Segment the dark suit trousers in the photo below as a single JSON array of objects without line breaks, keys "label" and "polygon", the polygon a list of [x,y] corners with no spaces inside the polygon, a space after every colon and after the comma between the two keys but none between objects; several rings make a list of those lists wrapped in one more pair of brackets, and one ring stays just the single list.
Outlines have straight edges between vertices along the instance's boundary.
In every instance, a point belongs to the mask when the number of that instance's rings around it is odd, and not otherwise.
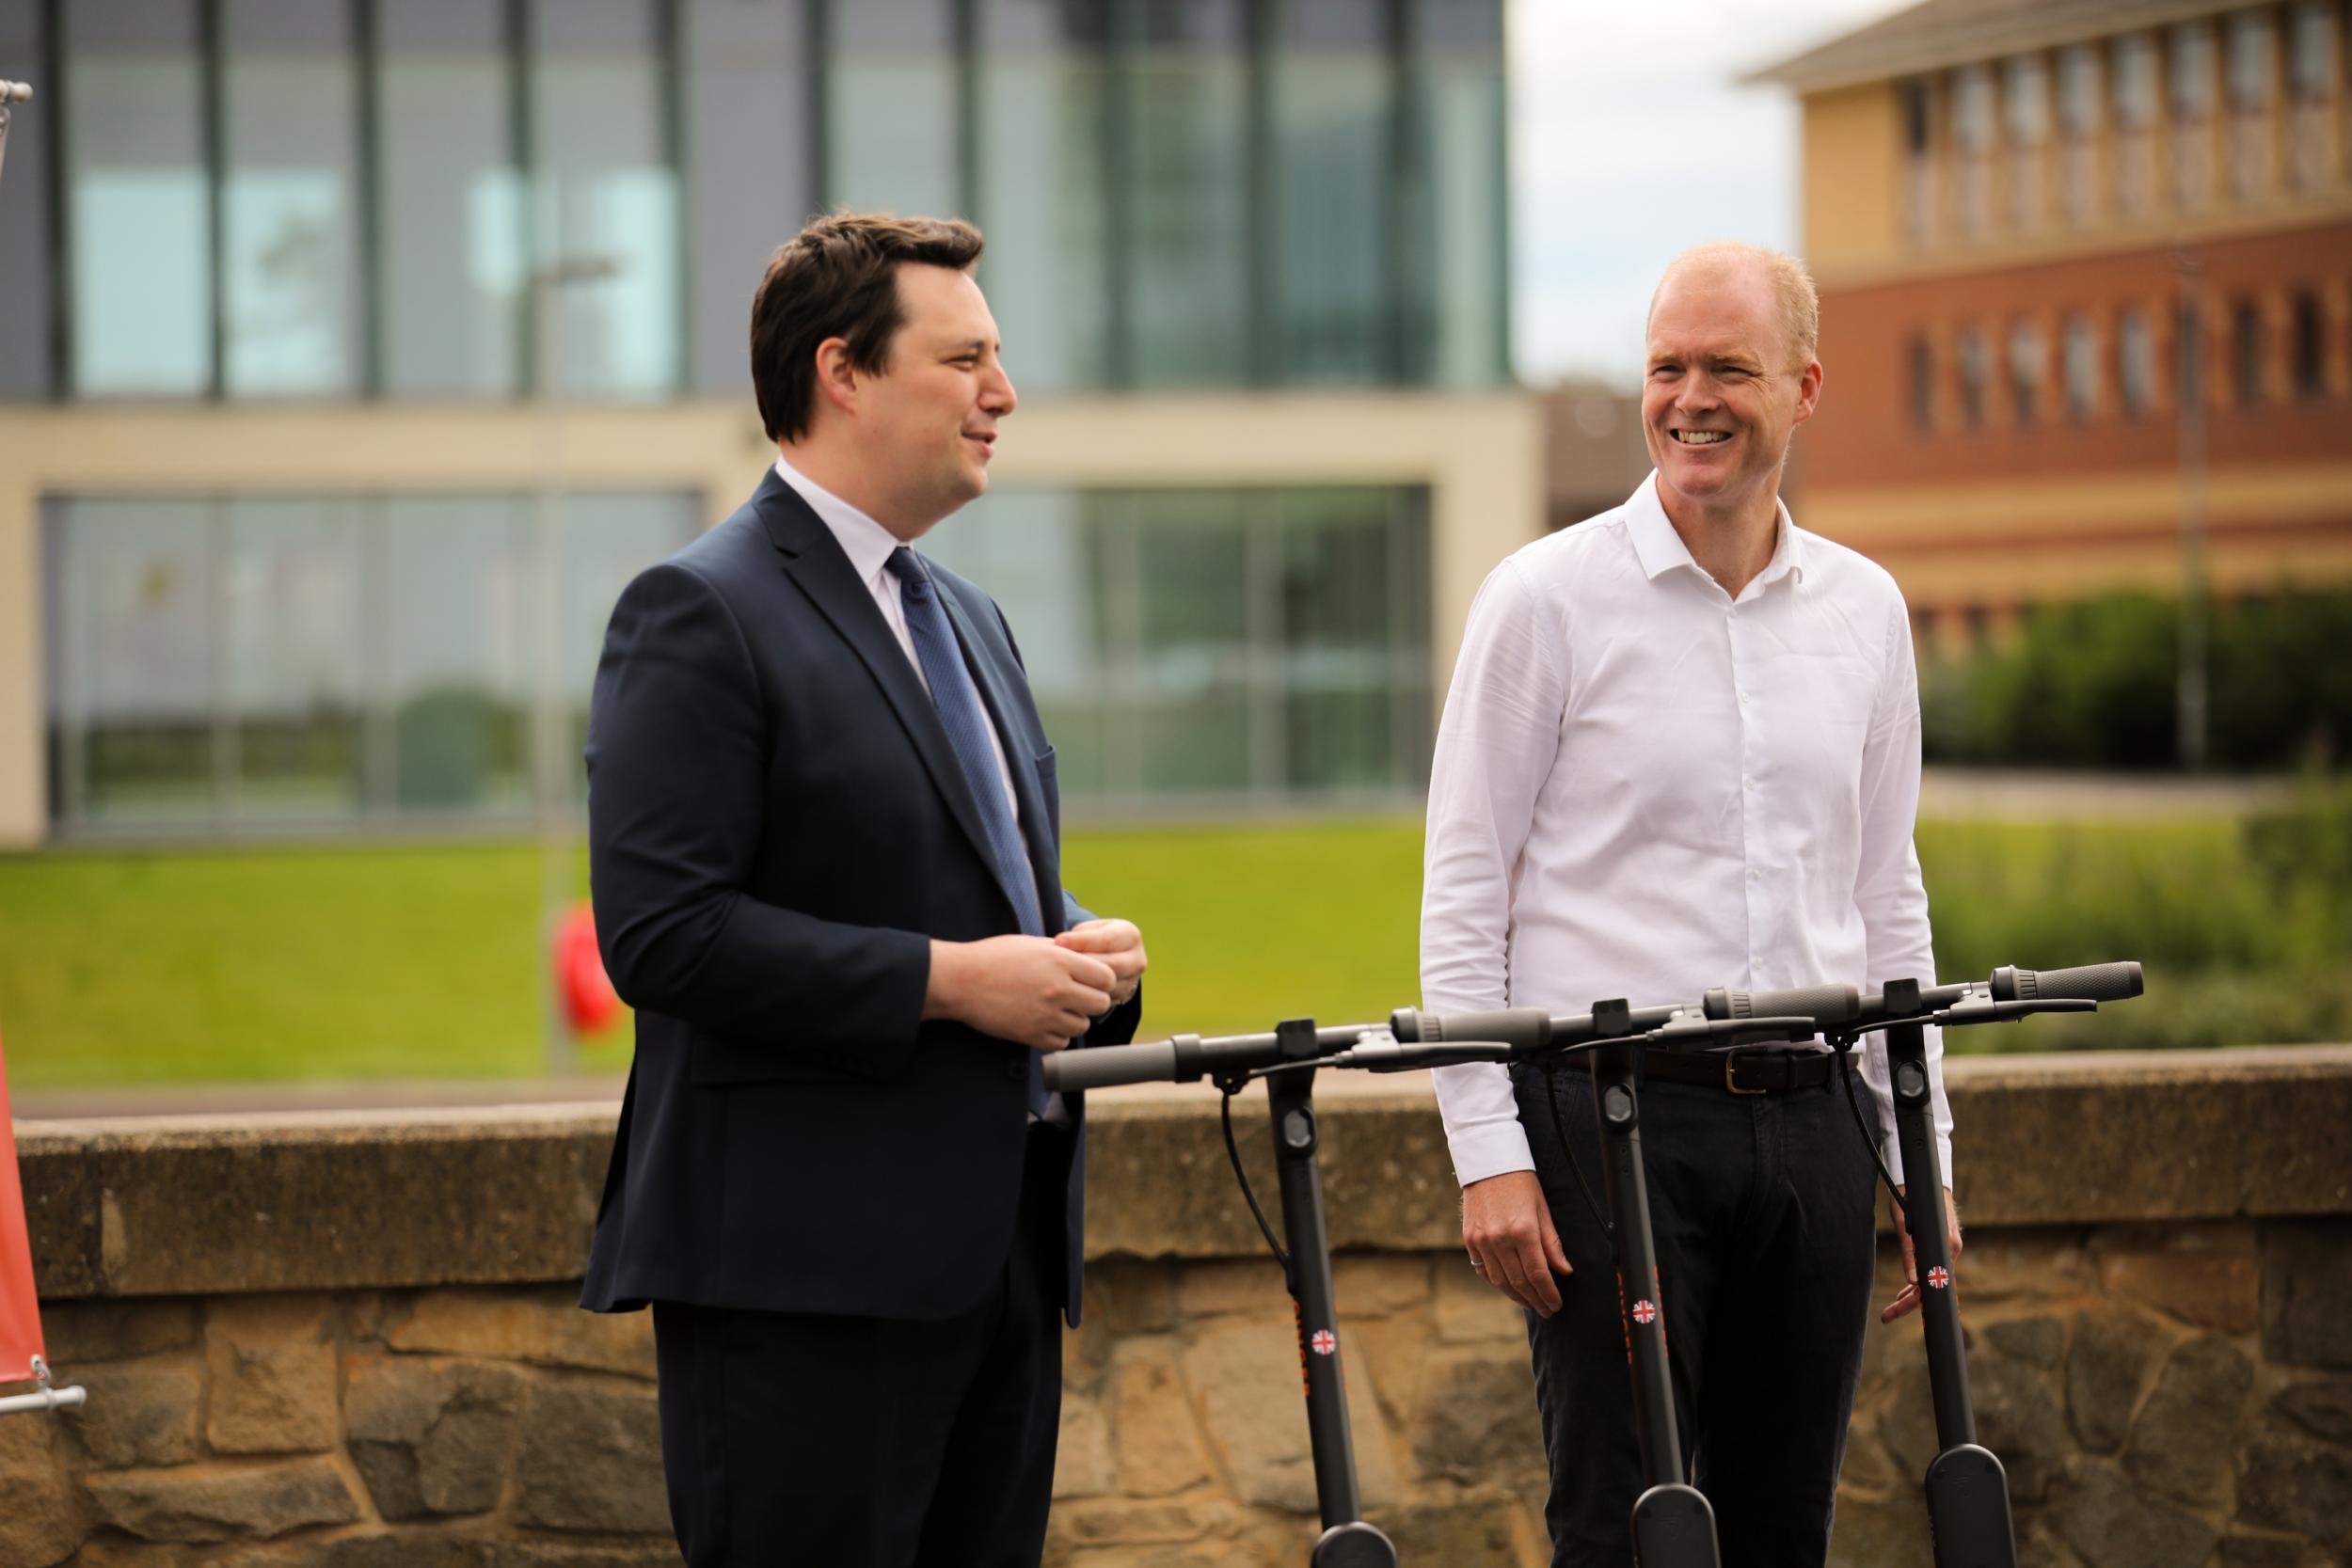
[{"label": "dark suit trousers", "polygon": [[[1677,1418],[1690,1477],[1714,1509],[1724,1568],[1818,1568],[1826,1556],[1844,1442],[1861,1364],[1874,1260],[1874,1167],[1835,1076],[1827,1086],[1745,1097],[1703,1085],[1649,1081],[1641,1087],[1642,1136]],[[1554,1071],[1513,1068],[1518,1108],[1549,1207],[1575,1275],[1559,1281],[1564,1307],[1550,1319],[1527,1318],[1551,1487],[1546,1509],[1555,1568],[1624,1568],[1632,1561],[1629,1513],[1643,1484],[1633,1418],[1633,1395],[1612,1249],[1568,1169],[1561,1133],[1597,1203],[1608,1204],[1589,1072],[1566,1064]]]},{"label": "dark suit trousers", "polygon": [[1014,1243],[996,1282],[975,1307],[946,1321],[924,1322],[654,1304],[663,1461],[674,1525],[689,1565],[821,1565],[825,1568],[1035,1568],[1042,1550],[1059,1418],[1062,1209],[1070,1138],[1060,1128],[1032,1125]]}]

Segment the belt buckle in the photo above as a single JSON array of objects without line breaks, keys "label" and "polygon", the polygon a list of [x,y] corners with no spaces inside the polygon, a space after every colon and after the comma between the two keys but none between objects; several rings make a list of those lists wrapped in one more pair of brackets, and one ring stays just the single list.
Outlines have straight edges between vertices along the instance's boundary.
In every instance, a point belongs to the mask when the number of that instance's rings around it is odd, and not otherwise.
[{"label": "belt buckle", "polygon": [[1760,1096],[1771,1092],[1769,1087],[1745,1088],[1739,1085],[1736,1081],[1736,1064],[1741,1057],[1751,1053],[1733,1051],[1724,1053],[1724,1086],[1731,1094],[1740,1096]]}]

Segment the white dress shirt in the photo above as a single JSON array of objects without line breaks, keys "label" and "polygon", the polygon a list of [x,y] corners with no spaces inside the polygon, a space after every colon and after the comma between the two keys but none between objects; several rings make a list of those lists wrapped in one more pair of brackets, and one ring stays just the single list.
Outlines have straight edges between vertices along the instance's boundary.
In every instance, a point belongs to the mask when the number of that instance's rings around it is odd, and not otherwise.
[{"label": "white dress shirt", "polygon": [[[1518,549],[1489,575],[1474,600],[1440,725],[1429,793],[1421,942],[1423,1007],[1436,1012],[1534,1006],[1560,1015],[1621,996],[1638,1007],[1697,1000],[1711,987],[1761,990],[1832,982],[1875,990],[1892,978],[1934,983],[1927,903],[1912,839],[1919,783],[1921,721],[1907,610],[1892,578],[1860,554],[1796,528],[1783,506],[1771,562],[1735,599],[1694,561],[1662,508],[1651,475],[1623,506]],[[1464,1184],[1534,1165],[1504,1067],[1472,1063],[1436,1069],[1436,1088],[1458,1180]],[[1902,1180],[1882,1034],[1861,1049],[1890,1171]],[[1939,1031],[1928,1032],[1936,1131],[1947,1181],[1951,1156]]]}]

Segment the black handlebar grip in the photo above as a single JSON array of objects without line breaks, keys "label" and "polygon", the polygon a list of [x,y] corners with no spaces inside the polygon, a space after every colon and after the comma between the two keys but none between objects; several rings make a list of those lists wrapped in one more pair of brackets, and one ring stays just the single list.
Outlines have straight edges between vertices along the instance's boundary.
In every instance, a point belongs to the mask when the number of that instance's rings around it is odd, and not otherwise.
[{"label": "black handlebar grip", "polygon": [[1827,984],[1756,993],[1719,989],[1708,991],[1703,1001],[1707,1018],[1722,1020],[1797,1016],[1811,1018],[1821,1023],[1837,1023],[1852,1020],[1860,1010],[1859,993],[1854,986]]},{"label": "black handlebar grip", "polygon": [[2120,961],[2040,972],[2005,966],[1994,971],[1991,981],[1994,996],[1999,1001],[2063,999],[2085,1000],[2099,1003],[2123,1000],[2143,995],[2144,982],[2141,966],[2137,961]]},{"label": "black handlebar grip", "polygon": [[1045,1054],[1041,1063],[1042,1083],[1049,1091],[1063,1092],[1149,1081],[1174,1082],[1177,1076],[1176,1044],[1170,1040],[1119,1046],[1060,1051]]},{"label": "black handlebar grip", "polygon": [[1417,1015],[1417,1037],[1421,1043],[1435,1044],[1450,1041],[1485,1041],[1501,1043],[1520,1051],[1535,1050],[1550,1041],[1551,1017],[1541,1008],[1512,1008],[1496,1010],[1440,1014],[1422,1012]]}]

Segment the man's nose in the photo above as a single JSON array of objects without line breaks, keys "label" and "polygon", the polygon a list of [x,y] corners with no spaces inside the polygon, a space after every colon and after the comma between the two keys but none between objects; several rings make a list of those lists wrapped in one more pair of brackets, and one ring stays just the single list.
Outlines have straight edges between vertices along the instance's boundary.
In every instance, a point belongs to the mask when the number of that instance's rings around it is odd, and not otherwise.
[{"label": "man's nose", "polygon": [[1701,410],[1713,407],[1720,402],[1719,388],[1711,376],[1702,372],[1694,372],[1684,376],[1676,395],[1676,407],[1685,410]]},{"label": "man's nose", "polygon": [[999,365],[984,384],[981,395],[981,405],[997,418],[1009,416],[1017,406],[1017,393],[1008,373]]}]

